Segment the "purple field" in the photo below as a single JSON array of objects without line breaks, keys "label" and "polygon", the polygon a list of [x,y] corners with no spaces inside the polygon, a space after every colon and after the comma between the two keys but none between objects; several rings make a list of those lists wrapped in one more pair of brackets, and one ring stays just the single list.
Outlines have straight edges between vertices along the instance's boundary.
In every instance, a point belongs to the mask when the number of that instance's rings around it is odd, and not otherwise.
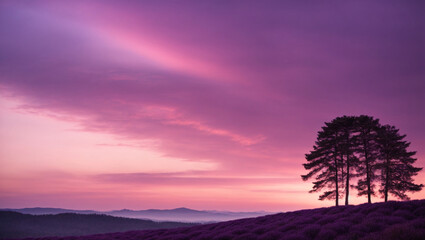
[{"label": "purple field", "polygon": [[177,229],[134,231],[119,233],[103,234],[79,237],[60,237],[38,238],[48,240],[80,240],[84,239],[93,240],[126,239],[132,240],[149,239],[167,240],[200,239],[215,239],[219,240],[236,239],[246,240],[255,239],[271,240],[276,239],[383,239],[391,239],[425,239],[425,200],[414,200],[416,201],[367,204],[355,206],[345,206],[324,208],[283,213],[254,218],[244,219]]}]

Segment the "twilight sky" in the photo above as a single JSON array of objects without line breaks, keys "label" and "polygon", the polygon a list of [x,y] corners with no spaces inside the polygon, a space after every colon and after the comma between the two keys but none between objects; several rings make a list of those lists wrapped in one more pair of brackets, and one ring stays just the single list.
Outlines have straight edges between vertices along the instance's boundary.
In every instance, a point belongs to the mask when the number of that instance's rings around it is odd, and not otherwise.
[{"label": "twilight sky", "polygon": [[[379,118],[383,124],[396,125],[412,144],[410,150],[418,151],[416,166],[425,167],[425,1],[293,1],[4,1],[0,2],[0,207],[28,207],[41,206],[83,209],[135,209],[188,207],[198,209],[281,211],[332,205],[332,201],[318,202],[318,194],[308,194],[312,182],[302,182],[304,156],[313,146],[317,132],[324,123],[338,116],[367,114]],[[425,173],[421,172],[416,178],[416,183],[425,183]],[[356,198],[353,190],[352,203],[364,203],[366,198]],[[423,191],[412,195],[413,199],[425,198]]]}]

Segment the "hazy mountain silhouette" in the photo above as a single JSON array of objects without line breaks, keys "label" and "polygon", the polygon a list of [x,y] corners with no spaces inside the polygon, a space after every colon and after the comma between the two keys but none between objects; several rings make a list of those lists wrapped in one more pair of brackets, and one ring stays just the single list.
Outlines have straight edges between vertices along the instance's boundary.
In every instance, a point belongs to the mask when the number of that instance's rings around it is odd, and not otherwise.
[{"label": "hazy mountain silhouette", "polygon": [[159,209],[137,210],[131,210],[127,209],[108,211],[77,210],[54,208],[34,208],[12,209],[3,209],[3,210],[19,212],[20,213],[37,215],[48,214],[72,213],[85,214],[92,214],[94,213],[120,217],[143,219],[148,219],[156,221],[162,221],[193,222],[216,222],[233,220],[243,218],[262,216],[269,214],[268,212],[239,212],[217,211],[202,211],[181,207],[181,208],[161,210]]},{"label": "hazy mountain silhouette", "polygon": [[134,218],[146,219],[150,219],[158,221],[166,221],[191,222],[213,222],[226,221],[243,218],[252,217],[262,216],[268,214],[265,212],[238,212],[206,211],[202,211],[185,208],[177,208],[175,209],[166,210],[152,209],[135,211],[131,210],[121,210],[106,212],[104,213],[109,215],[116,216]]},{"label": "hazy mountain silhouette", "polygon": [[101,213],[101,212],[90,210],[76,210],[57,208],[43,208],[37,207],[35,208],[30,208],[12,209],[8,208],[4,209],[0,209],[0,211],[12,211],[21,213],[25,214],[40,215],[52,214],[71,213],[86,214],[90,214]]},{"label": "hazy mountain silhouette", "polygon": [[[85,235],[93,234],[119,232],[134,230],[160,229],[192,226],[196,224],[172,222],[156,222],[149,220],[132,219],[119,217],[115,217],[106,215],[91,214],[64,213],[53,215],[32,215],[9,211],[0,211],[0,238],[18,238],[31,237],[62,236]],[[41,208],[34,211],[28,209],[24,211],[31,212],[42,213]],[[61,209],[44,209],[48,212],[57,212]]]}]

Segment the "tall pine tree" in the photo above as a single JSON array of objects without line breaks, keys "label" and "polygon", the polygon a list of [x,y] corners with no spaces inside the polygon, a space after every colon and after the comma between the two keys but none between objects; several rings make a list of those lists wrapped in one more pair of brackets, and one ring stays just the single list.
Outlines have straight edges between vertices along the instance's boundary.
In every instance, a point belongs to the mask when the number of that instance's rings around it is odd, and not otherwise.
[{"label": "tall pine tree", "polygon": [[375,195],[375,187],[374,182],[377,178],[376,171],[377,167],[378,147],[376,142],[377,136],[377,132],[380,126],[379,120],[369,116],[363,115],[357,117],[355,125],[356,125],[356,151],[359,158],[359,163],[357,166],[357,174],[359,178],[356,188],[359,196],[366,195],[368,199],[368,203],[371,203],[371,197]]},{"label": "tall pine tree", "polygon": [[306,159],[309,163],[303,164],[305,169],[310,171],[307,175],[302,175],[302,179],[305,181],[316,175],[316,180],[313,184],[313,189],[309,192],[317,192],[325,188],[329,189],[319,196],[319,200],[330,199],[335,199],[335,205],[339,206],[340,189],[345,187],[345,204],[348,205],[348,200],[350,184],[350,180],[355,174],[351,171],[357,162],[357,158],[354,154],[354,142],[351,133],[353,132],[355,119],[356,118],[344,116],[334,119],[331,123],[325,123],[325,125],[320,132],[319,130],[317,141],[313,147],[313,151],[306,155]]},{"label": "tall pine tree", "polygon": [[401,200],[408,200],[409,198],[406,194],[407,191],[414,192],[419,191],[423,188],[423,184],[414,184],[412,177],[416,175],[422,168],[413,167],[413,163],[417,160],[413,157],[417,152],[408,151],[407,148],[411,144],[403,139],[407,136],[405,135],[400,135],[398,130],[394,126],[386,125],[380,128],[378,132],[377,141],[379,148],[379,158],[380,162],[379,166],[381,170],[381,187],[379,191],[387,203],[389,192]]},{"label": "tall pine tree", "polygon": [[329,189],[319,196],[319,200],[330,199],[335,199],[335,205],[339,206],[339,188],[338,183],[341,177],[338,175],[340,163],[338,144],[338,136],[339,132],[338,129],[333,126],[326,123],[326,127],[322,127],[322,131],[318,131],[318,137],[312,151],[305,156],[308,163],[303,164],[304,168],[311,171],[307,174],[301,176],[304,181],[316,176],[315,181],[313,183],[313,189],[309,191],[311,193],[320,191],[324,188]]},{"label": "tall pine tree", "polygon": [[341,179],[343,182],[342,186],[345,188],[345,205],[349,205],[349,192],[351,187],[350,180],[354,177],[356,177],[356,173],[352,170],[357,166],[358,162],[358,158],[354,155],[356,148],[356,142],[355,138],[353,134],[355,130],[356,117],[350,116],[336,117],[331,123],[331,125],[338,129],[341,135],[338,139],[339,153],[341,157]]}]

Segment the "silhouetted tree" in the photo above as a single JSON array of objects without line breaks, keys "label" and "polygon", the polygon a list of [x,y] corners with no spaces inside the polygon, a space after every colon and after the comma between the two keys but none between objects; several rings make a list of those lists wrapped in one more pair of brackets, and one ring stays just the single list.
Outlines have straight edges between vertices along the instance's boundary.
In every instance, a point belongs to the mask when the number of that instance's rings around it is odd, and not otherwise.
[{"label": "silhouetted tree", "polygon": [[374,190],[375,186],[373,183],[376,179],[377,175],[375,174],[377,166],[376,165],[377,159],[379,152],[378,146],[376,142],[377,136],[377,132],[380,126],[379,119],[374,119],[373,117],[362,115],[356,118],[356,132],[357,132],[355,137],[356,141],[356,151],[358,155],[359,161],[357,168],[357,174],[359,178],[356,188],[359,196],[367,195],[368,199],[368,203],[371,203],[371,196],[376,194]]},{"label": "silhouetted tree", "polygon": [[335,205],[338,206],[340,194],[339,189],[344,187],[343,183],[345,178],[345,189],[346,199],[345,204],[348,205],[348,199],[350,183],[350,178],[355,175],[350,171],[354,166],[357,159],[354,155],[354,148],[351,133],[353,130],[354,118],[345,116],[336,118],[331,123],[326,123],[322,130],[318,132],[318,138],[313,147],[313,151],[306,155],[306,159],[309,163],[303,164],[305,169],[310,171],[307,175],[302,175],[302,179],[305,181],[316,175],[316,180],[313,184],[313,189],[309,192],[317,192],[325,188],[330,189],[319,196],[319,200],[330,199],[335,199]]},{"label": "silhouetted tree", "polygon": [[340,164],[338,144],[339,130],[327,122],[325,127],[322,127],[322,131],[318,131],[318,137],[312,151],[305,155],[308,163],[302,164],[306,170],[311,170],[307,175],[302,175],[302,179],[305,181],[316,175],[316,180],[313,184],[313,188],[309,193],[321,191],[324,187],[330,189],[319,196],[319,200],[330,199],[335,199],[335,205],[339,206],[339,189],[338,182],[340,181],[338,173]]},{"label": "silhouetted tree", "polygon": [[356,129],[355,125],[356,121],[356,117],[350,116],[345,116],[341,117],[338,117],[331,122],[341,133],[338,144],[341,157],[342,166],[342,175],[341,179],[345,181],[345,205],[349,205],[349,190],[351,186],[350,183],[350,179],[357,176],[355,172],[351,171],[358,165],[358,158],[354,154],[356,150],[356,140],[353,134]]},{"label": "silhouetted tree", "polygon": [[379,158],[381,162],[379,166],[381,170],[381,187],[379,191],[387,203],[388,199],[388,194],[390,193],[403,200],[408,200],[409,198],[406,194],[407,191],[414,192],[419,191],[423,188],[423,184],[414,184],[412,177],[416,175],[423,168],[418,168],[411,165],[417,160],[413,157],[417,152],[409,151],[407,149],[411,143],[403,140],[407,135],[400,135],[398,130],[394,126],[386,125],[380,128],[378,132],[377,142],[379,147]]}]

